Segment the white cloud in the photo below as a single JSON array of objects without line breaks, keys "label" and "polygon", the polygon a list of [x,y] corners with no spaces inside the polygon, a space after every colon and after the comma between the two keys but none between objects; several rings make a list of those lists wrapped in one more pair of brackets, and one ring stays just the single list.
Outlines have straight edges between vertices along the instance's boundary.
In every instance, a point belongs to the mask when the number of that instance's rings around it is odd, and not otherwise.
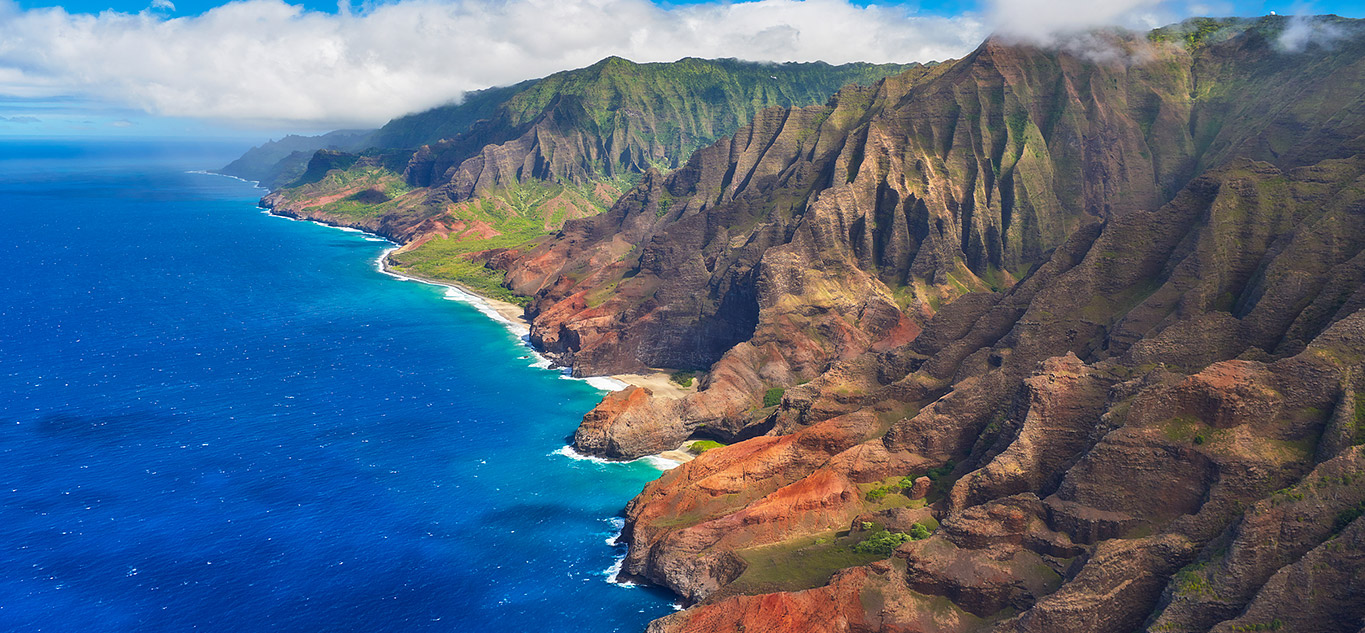
[{"label": "white cloud", "polygon": [[1044,44],[1063,43],[1076,33],[1097,27],[1116,26],[1137,30],[1147,30],[1176,22],[1191,15],[1220,16],[1234,13],[1233,4],[1224,1],[1200,2],[1188,0],[989,0],[987,19],[1004,35]]},{"label": "white cloud", "polygon": [[239,0],[196,16],[172,17],[154,12],[70,14],[59,8],[22,10],[11,0],[0,0],[0,94],[30,97],[74,95],[135,107],[154,114],[231,121],[244,124],[329,126],[376,125],[396,115],[449,102],[468,90],[510,83],[592,63],[613,53],[636,61],[671,61],[685,56],[726,57],[769,61],[925,61],[965,55],[987,34],[988,24],[978,16],[921,17],[893,7],[859,7],[842,0],[782,0],[661,7],[644,0],[408,0],[372,5],[362,13],[317,14],[278,0]]},{"label": "white cloud", "polygon": [[175,6],[171,0],[152,0],[150,7],[156,9],[160,9],[172,11],[172,12],[176,10]]},{"label": "white cloud", "polygon": [[1278,47],[1283,51],[1293,53],[1302,52],[1310,46],[1319,46],[1325,48],[1331,48],[1339,40],[1349,36],[1346,30],[1321,18],[1296,15],[1290,18],[1288,24],[1277,40]]}]

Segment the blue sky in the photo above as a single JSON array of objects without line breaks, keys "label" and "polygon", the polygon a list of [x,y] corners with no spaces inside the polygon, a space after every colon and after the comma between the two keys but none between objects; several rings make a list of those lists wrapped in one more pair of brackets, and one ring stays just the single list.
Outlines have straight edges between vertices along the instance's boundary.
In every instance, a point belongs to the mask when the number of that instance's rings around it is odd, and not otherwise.
[{"label": "blue sky", "polygon": [[[1239,0],[1234,2],[1209,2],[1204,4],[1215,9],[1229,9],[1219,14],[1250,16],[1276,11],[1283,14],[1299,13],[1336,14],[1349,17],[1365,17],[1365,3],[1349,0],[1325,0],[1314,2]],[[151,7],[150,2],[138,0],[21,0],[16,4],[23,9],[61,7],[72,13],[97,13],[108,10],[135,13]],[[905,6],[926,14],[941,15],[955,15],[967,12],[981,12],[983,2],[932,1],[912,2],[877,2],[857,1],[850,4],[861,6],[872,4]],[[169,0],[175,8],[173,14],[181,16],[198,14],[225,3],[212,0]],[[294,3],[312,11],[335,13],[339,10],[338,2],[323,0],[308,0]],[[662,5],[684,5],[707,4],[700,0],[656,3]],[[355,10],[361,10],[365,2],[347,2]]]},{"label": "blue sky", "polygon": [[991,32],[1008,28],[1031,38],[1058,31],[1114,24],[1142,30],[1196,15],[1242,15],[1328,13],[1365,18],[1365,3],[1337,1],[1293,2],[1238,0],[982,0],[975,2],[872,3],[846,0],[764,0],[753,2],[652,2],[648,0],[391,0],[339,6],[334,0],[238,0],[229,4],[205,0],[0,0],[0,136],[211,136],[278,137],[284,133],[378,126],[391,117],[457,100],[465,91],[510,83],[592,63],[611,54],[639,61],[670,61],[684,56],[740,58],[761,61],[895,62],[941,60],[966,54]]}]

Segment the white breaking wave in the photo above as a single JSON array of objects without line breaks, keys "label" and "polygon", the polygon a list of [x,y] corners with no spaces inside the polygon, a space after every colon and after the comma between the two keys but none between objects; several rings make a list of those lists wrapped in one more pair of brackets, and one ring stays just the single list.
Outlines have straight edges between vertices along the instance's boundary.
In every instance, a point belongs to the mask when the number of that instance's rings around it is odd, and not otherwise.
[{"label": "white breaking wave", "polygon": [[650,455],[639,458],[639,460],[662,471],[670,470],[681,465],[680,462],[662,457],[658,455]]},{"label": "white breaking wave", "polygon": [[[554,363],[534,348],[529,338],[529,327],[524,323],[512,320],[500,313],[485,299],[454,285],[441,283],[397,273],[386,266],[387,257],[400,247],[392,241],[379,235],[354,227],[342,226],[314,220],[294,217],[276,213],[266,207],[256,206],[263,214],[291,221],[303,221],[338,230],[362,235],[366,241],[390,243],[394,246],[381,252],[374,262],[376,271],[399,280],[438,286],[445,289],[444,299],[462,302],[473,307],[482,314],[506,327],[529,352],[528,356],[533,359],[529,366],[545,369],[554,369]],[[570,375],[567,369],[561,371],[561,377],[574,380],[581,380],[601,391],[618,391],[628,387],[627,383],[608,377],[597,377],[577,378]],[[224,177],[248,183],[259,189],[266,190],[259,183],[234,176],[201,170],[192,170],[187,173]]]},{"label": "white breaking wave", "polygon": [[[363,235],[367,241],[388,243],[394,246],[381,252],[374,262],[376,271],[396,279],[441,287],[445,289],[444,299],[462,302],[471,306],[489,318],[501,324],[516,336],[522,345],[527,349],[532,360],[529,366],[545,369],[554,369],[554,363],[534,348],[529,338],[529,327],[524,323],[510,319],[499,312],[486,299],[454,285],[431,281],[398,273],[386,266],[387,257],[399,248],[393,241],[360,228],[337,225],[319,221],[293,217],[275,213],[268,208],[256,206],[263,214],[292,221],[303,221],[351,233]],[[613,378],[600,376],[581,378],[573,377],[567,367],[561,370],[562,378],[583,381],[601,391],[619,391],[628,387],[627,383]],[[249,183],[259,189],[265,189],[256,181],[250,181],[234,176],[201,170],[193,170],[186,173],[219,176]]]},{"label": "white breaking wave", "polygon": [[613,533],[604,541],[608,546],[615,547],[623,545],[619,540],[622,535],[625,524],[625,520],[620,517],[611,517],[608,521],[613,527]]},{"label": "white breaking wave", "polygon": [[614,378],[603,376],[589,377],[581,379],[594,387],[603,391],[619,391],[624,389],[629,386],[628,383]]},{"label": "white breaking wave", "polygon": [[602,572],[608,583],[614,585],[625,588],[635,588],[639,586],[637,583],[627,580],[619,580],[618,577],[622,569],[625,560],[627,556],[626,554],[621,554],[614,560],[613,564]]},{"label": "white breaking wave", "polygon": [[655,455],[646,456],[631,460],[611,460],[581,453],[574,449],[572,445],[566,445],[548,454],[552,456],[556,455],[566,457],[578,461],[585,461],[601,465],[632,464],[638,462],[652,466],[662,471],[669,470],[678,466],[678,462]]},{"label": "white breaking wave", "polygon": [[245,179],[240,177],[204,170],[187,170],[185,173],[191,174],[215,176],[227,178],[235,180],[249,184],[258,189],[267,189],[261,186],[259,181]]}]

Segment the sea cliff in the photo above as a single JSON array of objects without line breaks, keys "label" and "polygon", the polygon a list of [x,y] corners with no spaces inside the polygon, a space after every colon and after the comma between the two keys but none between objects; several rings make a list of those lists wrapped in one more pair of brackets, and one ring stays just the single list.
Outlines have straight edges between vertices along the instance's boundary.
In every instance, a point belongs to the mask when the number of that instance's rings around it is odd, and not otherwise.
[{"label": "sea cliff", "polygon": [[[580,376],[669,368],[700,372],[696,392],[666,399],[636,387],[609,396],[583,420],[573,440],[580,451],[625,460],[702,439],[720,444],[650,484],[627,508],[625,576],[669,587],[691,607],[654,623],[650,631],[1123,631],[1358,630],[1363,616],[1365,478],[1365,124],[1365,36],[1358,21],[1316,18],[1332,39],[1288,47],[1289,17],[1193,21],[1145,33],[1097,32],[1080,44],[1043,47],[993,38],[965,58],[838,90],[824,105],[759,109],[745,125],[671,165],[657,165],[593,191],[572,190],[572,172],[542,171],[560,194],[611,202],[537,216],[543,234],[508,245],[477,241],[457,256],[526,304],[532,342]],[[382,195],[348,220],[416,245],[482,230],[474,220],[436,239],[430,217],[382,206],[405,195],[380,152],[313,173],[333,180],[374,167]],[[452,170],[447,202],[479,189]]]}]

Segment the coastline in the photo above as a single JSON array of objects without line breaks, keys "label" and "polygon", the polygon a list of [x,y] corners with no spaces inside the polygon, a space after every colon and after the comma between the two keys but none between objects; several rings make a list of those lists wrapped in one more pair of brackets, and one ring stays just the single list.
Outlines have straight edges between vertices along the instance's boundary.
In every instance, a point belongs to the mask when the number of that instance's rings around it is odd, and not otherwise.
[{"label": "coastline", "polygon": [[[396,279],[436,286],[446,289],[448,299],[464,302],[505,327],[518,338],[536,360],[535,364],[549,369],[555,367],[554,363],[532,344],[529,336],[531,324],[525,315],[525,309],[515,304],[485,296],[455,281],[433,279],[393,269],[388,263],[388,256],[404,246],[389,238],[357,227],[334,224],[316,219],[275,212],[274,209],[256,204],[257,208],[264,214],[293,221],[303,221],[343,231],[360,233],[373,240],[386,242],[392,246],[382,251],[375,261],[376,271]],[[645,389],[655,397],[668,398],[680,398],[696,391],[696,387],[685,388],[673,382],[668,372],[656,371],[645,374],[617,374],[576,378],[563,371],[562,378],[581,380],[604,392],[617,392],[633,386]],[[680,448],[641,458],[664,471],[692,460],[693,455]],[[573,459],[597,461],[601,458],[578,453],[570,444],[555,452]],[[257,181],[250,181],[234,176],[206,171],[192,171],[197,174],[220,176],[246,182],[263,191],[270,191]]]},{"label": "coastline", "polygon": [[[465,296],[461,298],[480,307],[486,308],[485,313],[492,311],[491,316],[502,323],[519,336],[529,336],[531,322],[526,319],[524,308],[515,304],[482,295],[467,287],[454,281],[433,279],[410,273],[397,271],[388,264],[388,256],[403,246],[395,244],[393,248],[384,250],[376,262],[379,272],[401,280],[417,282],[453,290]],[[383,237],[393,245],[392,240]]]},{"label": "coastline", "polygon": [[[258,205],[265,214],[297,221],[305,221],[340,230],[358,232],[393,245],[382,253],[376,261],[376,270],[397,279],[442,287],[451,293],[450,298],[464,301],[505,326],[549,367],[555,364],[528,340],[531,325],[522,306],[486,296],[456,281],[430,278],[395,269],[389,265],[388,255],[406,246],[389,238],[360,228],[335,224],[316,219],[286,214]],[[673,382],[668,372],[659,370],[646,373],[624,373],[579,378],[604,391],[615,392],[634,386],[646,389],[655,397],[670,399],[683,397],[696,391],[696,386],[685,388]],[[258,183],[252,183],[263,190]]]},{"label": "coastline", "polygon": [[[554,366],[529,341],[530,322],[526,319],[524,308],[511,303],[484,296],[456,282],[432,279],[396,271],[389,267],[387,260],[389,254],[401,247],[395,246],[382,252],[376,263],[379,271],[397,279],[447,288],[449,298],[465,301],[491,318],[502,323],[522,340],[523,344],[549,367]],[[613,392],[632,386],[644,388],[656,397],[677,398],[695,391],[695,388],[684,388],[672,382],[668,373],[661,371],[648,374],[618,374],[579,378],[604,391]],[[692,460],[696,457],[686,450],[685,446],[628,461],[645,461],[662,470],[667,470]],[[606,462],[612,461],[580,453],[570,444],[554,452],[575,459]]]},{"label": "coastline", "polygon": [[[388,262],[388,255],[403,247],[395,244],[394,248],[385,250],[377,261],[377,268],[380,272],[398,279],[443,287],[458,294],[458,298],[471,304],[492,318],[501,322],[521,339],[532,352],[544,359],[543,354],[532,345],[529,339],[531,323],[526,317],[524,308],[515,304],[485,296],[455,281],[434,279],[393,269]],[[620,391],[631,385],[649,390],[654,397],[679,398],[695,392],[695,387],[685,388],[671,381],[669,372],[655,371],[648,373],[613,374],[580,378],[606,391]],[[392,240],[376,236],[393,244]],[[334,227],[358,230],[351,227]],[[328,226],[334,225],[318,222]]]}]

